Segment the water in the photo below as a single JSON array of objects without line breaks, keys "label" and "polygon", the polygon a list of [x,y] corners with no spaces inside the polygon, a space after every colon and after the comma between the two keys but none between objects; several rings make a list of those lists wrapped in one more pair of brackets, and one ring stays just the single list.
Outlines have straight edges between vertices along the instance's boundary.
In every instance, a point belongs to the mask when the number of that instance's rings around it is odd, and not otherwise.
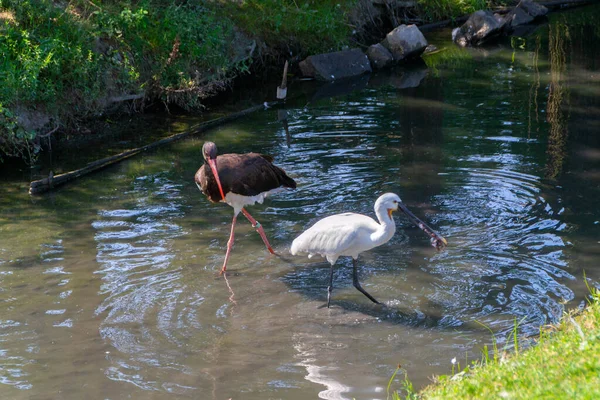
[{"label": "water", "polygon": [[[531,36],[482,50],[458,50],[446,41],[447,31],[430,37],[443,51],[430,58],[427,66],[379,74],[356,81],[353,87],[319,87],[296,84],[290,88],[286,133],[282,110],[271,109],[101,171],[42,197],[27,196],[28,179],[3,176],[0,223],[0,397],[13,399],[96,398],[307,399],[386,398],[387,381],[400,363],[417,388],[427,384],[431,375],[450,373],[454,356],[463,364],[481,356],[481,349],[492,342],[491,328],[501,348],[512,344],[507,338],[517,320],[522,341],[538,332],[540,326],[558,321],[564,310],[583,305],[590,286],[598,286],[600,253],[600,67],[597,56],[600,41],[599,6],[554,15]],[[428,237],[397,215],[398,232],[389,243],[360,256],[361,283],[387,307],[376,306],[352,287],[351,260],[338,260],[331,309],[325,309],[328,263],[289,255],[290,242],[317,219],[336,212],[353,211],[371,215],[374,199],[386,190],[398,193],[411,210],[448,239],[450,245],[440,253],[430,246]],[[192,181],[201,162],[200,149],[205,139],[215,141],[224,152],[266,152],[298,182],[298,190],[278,195],[249,211],[262,223],[280,257],[268,255],[259,237],[243,217],[239,219],[227,280],[219,277],[232,215],[231,208],[208,203]],[[159,129],[175,131],[188,122],[175,119],[176,127]]]}]

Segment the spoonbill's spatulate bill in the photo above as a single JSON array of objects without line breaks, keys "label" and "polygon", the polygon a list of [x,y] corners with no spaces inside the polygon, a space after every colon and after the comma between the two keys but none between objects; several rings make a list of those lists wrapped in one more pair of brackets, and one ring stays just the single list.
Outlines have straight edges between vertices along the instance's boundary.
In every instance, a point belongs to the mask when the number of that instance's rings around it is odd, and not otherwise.
[{"label": "spoonbill's spatulate bill", "polygon": [[397,194],[387,193],[379,197],[375,203],[375,212],[379,222],[365,215],[353,213],[345,213],[333,215],[320,220],[293,241],[291,248],[291,255],[308,254],[309,258],[315,255],[319,255],[325,258],[331,264],[330,269],[327,303],[329,308],[333,281],[333,267],[340,256],[349,256],[353,258],[353,283],[356,288],[373,302],[381,304],[363,289],[358,280],[357,261],[359,254],[388,242],[395,233],[396,227],[391,213],[400,209],[411,221],[431,237],[432,243],[437,249],[442,249],[448,242],[407,209]]},{"label": "spoonbill's spatulate bill", "polygon": [[225,154],[217,156],[217,146],[212,142],[204,142],[202,152],[205,162],[195,175],[195,182],[200,189],[208,198],[212,202],[225,202],[234,208],[234,213],[229,240],[227,244],[227,249],[221,273],[225,273],[227,264],[234,241],[234,231],[237,215],[242,212],[258,232],[270,253],[275,254],[260,223],[253,218],[243,207],[262,202],[267,196],[277,191],[287,188],[296,189],[296,182],[286,174],[284,170],[274,165],[272,157],[258,153],[236,154]]}]

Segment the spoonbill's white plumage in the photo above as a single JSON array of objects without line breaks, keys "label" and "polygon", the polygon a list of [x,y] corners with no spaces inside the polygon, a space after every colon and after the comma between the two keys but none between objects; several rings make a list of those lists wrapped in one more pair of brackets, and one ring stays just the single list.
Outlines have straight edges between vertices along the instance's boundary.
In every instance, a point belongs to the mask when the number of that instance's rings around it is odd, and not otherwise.
[{"label": "spoonbill's white plumage", "polygon": [[260,223],[253,218],[244,208],[246,206],[261,203],[268,195],[285,188],[296,189],[296,182],[286,174],[284,170],[274,165],[272,157],[258,153],[236,154],[225,154],[217,156],[217,146],[212,142],[205,142],[202,151],[205,163],[195,174],[195,181],[200,190],[206,195],[211,202],[225,202],[234,208],[234,213],[229,240],[227,244],[227,249],[221,273],[225,272],[230,253],[234,242],[234,229],[237,216],[241,211],[260,235],[269,252],[275,254]]},{"label": "spoonbill's white plumage", "polygon": [[363,289],[358,280],[357,261],[359,254],[388,242],[395,233],[396,227],[391,213],[399,209],[414,223],[431,237],[433,245],[439,249],[443,248],[447,243],[445,239],[439,235],[407,209],[398,195],[391,193],[385,193],[377,199],[374,207],[378,222],[367,216],[355,213],[345,213],[333,215],[320,220],[293,241],[291,248],[291,255],[308,254],[309,258],[319,255],[325,258],[331,264],[328,291],[327,307],[329,307],[332,289],[333,273],[333,267],[340,256],[349,256],[353,258],[353,283],[356,288],[373,302],[379,304],[372,296]]}]

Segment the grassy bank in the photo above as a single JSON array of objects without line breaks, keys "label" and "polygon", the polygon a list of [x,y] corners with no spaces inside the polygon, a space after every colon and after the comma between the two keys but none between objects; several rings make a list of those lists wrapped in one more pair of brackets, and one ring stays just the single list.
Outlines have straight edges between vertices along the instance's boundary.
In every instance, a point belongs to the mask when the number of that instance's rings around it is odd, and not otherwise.
[{"label": "grassy bank", "polygon": [[[416,394],[410,392],[406,398],[437,399],[595,399],[600,398],[600,294],[596,291],[588,307],[577,315],[567,314],[558,326],[542,330],[536,346],[507,355],[485,356],[483,360],[468,367],[456,375],[440,377],[439,382]],[[394,399],[403,398],[396,391]]]},{"label": "grassy bank", "polygon": [[[363,31],[387,18],[388,11],[365,0],[249,0],[241,1],[91,0],[73,0],[66,2],[43,0],[0,0],[0,148],[0,157],[18,156],[33,160],[43,138],[59,130],[78,132],[88,118],[97,118],[126,104],[130,111],[138,111],[151,104],[175,105],[186,110],[199,110],[205,99],[228,87],[235,77],[262,70],[263,65],[281,57],[298,59],[311,53],[325,52],[358,45]],[[404,12],[405,16],[428,22],[432,20],[456,16],[487,6],[490,2],[481,0],[421,0]],[[399,23],[402,13],[395,9]]]}]

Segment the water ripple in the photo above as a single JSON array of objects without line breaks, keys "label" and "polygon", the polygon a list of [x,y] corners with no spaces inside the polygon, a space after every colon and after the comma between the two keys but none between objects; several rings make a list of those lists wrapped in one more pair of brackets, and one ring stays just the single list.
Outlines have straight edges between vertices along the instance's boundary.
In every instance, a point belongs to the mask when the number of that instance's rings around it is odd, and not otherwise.
[{"label": "water ripple", "polygon": [[[445,212],[438,216],[441,223],[454,244],[435,258],[433,273],[445,275],[444,290],[458,292],[456,288],[467,291],[479,299],[476,303],[484,316],[492,311],[525,319],[523,329],[533,335],[541,324],[555,321],[560,316],[563,302],[571,299],[575,296],[565,283],[575,277],[566,270],[567,264],[564,253],[565,243],[561,235],[566,227],[543,197],[544,186],[538,177],[505,169],[487,169],[474,167],[457,169],[448,174],[450,193],[436,196]],[[462,273],[458,275],[446,272],[443,266],[448,264],[462,265]],[[481,280],[491,286],[478,294],[472,292],[476,281]],[[465,301],[459,298],[453,308],[467,308]],[[512,322],[507,320],[504,329],[510,330]]]},{"label": "water ripple", "polygon": [[[128,382],[145,390],[165,390],[178,392],[187,390],[185,386],[175,382],[155,382],[152,369],[171,368],[179,364],[181,340],[187,329],[199,326],[193,311],[188,310],[189,304],[198,305],[202,300],[197,296],[188,302],[186,298],[181,298],[186,283],[182,282],[181,269],[172,265],[176,255],[172,250],[173,240],[185,233],[176,221],[183,216],[180,191],[182,187],[159,175],[135,179],[135,189],[128,194],[136,199],[136,204],[126,209],[101,210],[92,225],[96,231],[97,253],[96,259],[100,266],[96,273],[102,275],[101,293],[106,297],[96,310],[96,314],[105,314],[100,330],[101,336],[126,357],[111,356],[112,364],[106,371],[106,376],[114,380]],[[183,311],[177,308],[180,302],[187,303]],[[170,347],[173,351],[165,351]]]}]

